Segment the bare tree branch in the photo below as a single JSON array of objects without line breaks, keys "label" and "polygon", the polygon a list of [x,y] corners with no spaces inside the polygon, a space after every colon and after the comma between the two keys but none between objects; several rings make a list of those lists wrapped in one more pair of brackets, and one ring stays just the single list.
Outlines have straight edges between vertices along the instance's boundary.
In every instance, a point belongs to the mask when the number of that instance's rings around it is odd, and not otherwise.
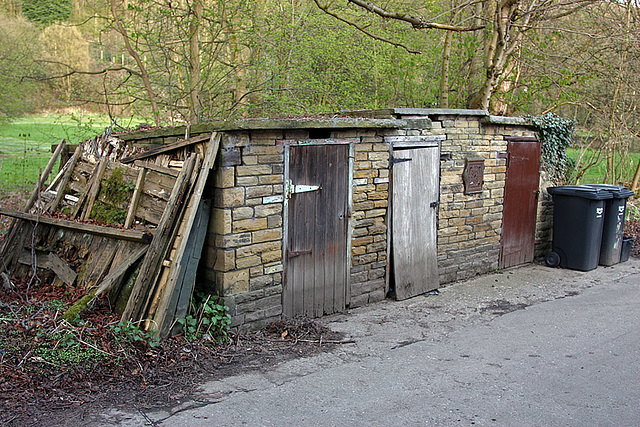
[{"label": "bare tree branch", "polygon": [[[413,16],[394,12],[390,12],[370,2],[361,0],[349,0],[347,1],[378,15],[383,18],[407,22],[415,29],[434,29],[458,32],[471,32],[485,28],[485,26],[459,26],[430,22],[423,18]],[[503,2],[514,2],[517,0],[503,0]],[[313,0],[318,4],[317,0]]]},{"label": "bare tree branch", "polygon": [[328,6],[322,6],[318,0],[314,0],[318,8],[338,20],[352,26],[366,35],[376,40],[384,42],[403,49],[412,54],[420,54],[423,52],[412,49],[404,44],[387,39],[376,35],[372,33],[361,27],[355,23],[350,21],[343,18],[337,14],[329,10]]}]

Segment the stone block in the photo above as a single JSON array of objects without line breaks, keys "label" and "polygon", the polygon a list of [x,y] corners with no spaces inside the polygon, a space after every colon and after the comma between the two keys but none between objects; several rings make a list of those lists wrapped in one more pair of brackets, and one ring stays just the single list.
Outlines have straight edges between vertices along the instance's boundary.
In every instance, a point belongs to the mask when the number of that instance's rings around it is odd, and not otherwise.
[{"label": "stone block", "polygon": [[354,145],[354,148],[356,152],[369,152],[373,150],[373,144],[369,143],[360,143]]},{"label": "stone block", "polygon": [[367,193],[368,199],[371,200],[378,200],[387,199],[388,197],[388,192],[386,191],[374,191],[376,192],[371,192]]},{"label": "stone block", "polygon": [[266,217],[277,214],[281,213],[283,209],[283,203],[271,203],[269,204],[265,204],[259,205],[254,207],[255,216],[259,218]]},{"label": "stone block", "polygon": [[243,155],[242,158],[242,164],[246,166],[250,166],[257,165],[258,161],[258,156],[252,155]]},{"label": "stone block", "polygon": [[362,237],[354,238],[351,241],[352,247],[365,246],[373,242],[373,237],[371,236],[366,236]]},{"label": "stone block", "polygon": [[271,286],[273,283],[273,277],[270,275],[262,275],[264,276],[260,276],[253,278],[250,279],[249,286],[250,290],[255,290],[260,289]]},{"label": "stone block", "polygon": [[254,165],[252,166],[240,166],[236,167],[236,175],[239,177],[246,176],[269,175],[276,173],[271,165]]},{"label": "stone block", "polygon": [[382,216],[386,215],[387,210],[382,208],[378,209],[373,209],[365,212],[365,217],[369,218]]},{"label": "stone block", "polygon": [[249,272],[247,268],[243,270],[239,270],[219,273],[219,282],[217,282],[222,284],[223,295],[232,295],[248,291],[249,279]]},{"label": "stone block", "polygon": [[267,217],[267,222],[268,228],[272,228],[281,227],[282,225],[282,216],[280,215],[271,215]]},{"label": "stone block", "polygon": [[236,177],[236,185],[241,187],[244,186],[254,186],[259,184],[258,177],[254,176],[244,176],[240,177]]},{"label": "stone block", "polygon": [[213,266],[215,270],[224,272],[232,270],[236,268],[235,263],[235,250],[230,250],[219,249],[215,251],[215,262]]},{"label": "stone block", "polygon": [[362,202],[356,203],[353,204],[353,209],[355,210],[362,211],[366,211],[374,208],[374,202],[372,201],[367,200]]},{"label": "stone block", "polygon": [[232,188],[235,184],[235,168],[231,167],[221,167],[216,169],[215,174],[214,183],[217,188]]},{"label": "stone block", "polygon": [[371,244],[367,245],[367,253],[372,253],[383,250],[386,250],[387,245],[386,241],[378,241],[380,242],[375,242]]},{"label": "stone block", "polygon": [[352,254],[353,256],[362,255],[366,253],[366,246],[361,246],[359,247],[352,247]]},{"label": "stone block", "polygon": [[[259,254],[263,254],[267,252],[277,251],[281,251],[281,242],[277,241],[275,242],[269,242],[254,244],[244,247],[238,248],[236,251],[236,255],[238,258],[243,257]],[[263,262],[270,262],[274,260],[265,261],[263,255]]]},{"label": "stone block", "polygon": [[242,206],[244,203],[244,189],[240,187],[229,188],[219,189],[215,191],[214,202],[214,207],[231,207]]},{"label": "stone block", "polygon": [[254,214],[254,209],[250,207],[246,207],[242,206],[244,207],[238,207],[233,209],[232,212],[233,219],[236,220],[246,219],[253,218]]},{"label": "stone block", "polygon": [[370,161],[387,160],[388,162],[389,156],[389,152],[387,151],[379,151],[375,152],[370,152],[368,156],[368,157]]},{"label": "stone block", "polygon": [[212,209],[209,222],[208,228],[209,232],[222,235],[226,234],[230,234],[232,231],[232,215],[230,209]]},{"label": "stone block", "polygon": [[276,174],[274,175],[264,175],[258,176],[258,184],[262,185],[271,184],[282,184],[284,179],[282,174]]},{"label": "stone block", "polygon": [[261,264],[262,262],[260,257],[256,255],[255,255],[243,258],[237,258],[236,260],[236,264],[237,268],[247,268],[256,266]]},{"label": "stone block", "polygon": [[246,187],[246,194],[247,198],[255,198],[267,196],[274,194],[273,187],[272,185],[262,185],[258,186]]},{"label": "stone block", "polygon": [[274,229],[270,229],[255,231],[252,234],[252,239],[253,243],[260,243],[269,241],[280,240],[282,239],[282,228],[276,228]]},{"label": "stone block", "polygon": [[254,219],[250,219],[235,221],[233,221],[233,233],[240,233],[248,231],[254,231],[268,228],[267,222],[266,218],[256,218]]}]

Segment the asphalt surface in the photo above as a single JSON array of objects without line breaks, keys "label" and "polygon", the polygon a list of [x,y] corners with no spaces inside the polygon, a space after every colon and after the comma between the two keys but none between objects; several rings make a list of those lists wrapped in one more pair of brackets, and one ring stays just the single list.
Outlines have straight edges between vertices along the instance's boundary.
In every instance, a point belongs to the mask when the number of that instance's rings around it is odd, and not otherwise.
[{"label": "asphalt surface", "polygon": [[205,384],[192,401],[175,408],[167,408],[143,414],[133,410],[104,413],[104,424],[137,425],[197,426],[220,425],[283,426],[402,425],[581,426],[640,426],[640,260],[634,259],[626,263],[585,273],[536,265],[522,267],[441,288],[439,295],[420,296],[406,301],[388,301],[322,319],[324,324],[356,342],[310,358],[294,360],[260,372],[252,372]]}]

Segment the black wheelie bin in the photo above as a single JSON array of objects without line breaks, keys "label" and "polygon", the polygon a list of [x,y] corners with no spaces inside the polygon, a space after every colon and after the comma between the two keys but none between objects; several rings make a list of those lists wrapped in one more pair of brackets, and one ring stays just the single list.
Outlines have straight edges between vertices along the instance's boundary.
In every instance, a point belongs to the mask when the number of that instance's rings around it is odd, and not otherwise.
[{"label": "black wheelie bin", "polygon": [[599,258],[599,265],[610,266],[619,263],[621,259],[627,199],[635,194],[626,187],[604,184],[588,184],[587,187],[602,189],[611,193],[612,198],[605,201],[605,219],[604,219],[602,240]]},{"label": "black wheelie bin", "polygon": [[598,267],[605,213],[605,201],[613,197],[609,191],[597,188],[581,186],[558,186],[548,188],[547,191],[552,195],[554,203],[553,228],[553,242],[552,251],[546,256],[545,260],[548,266],[560,266],[575,270],[588,271]]}]

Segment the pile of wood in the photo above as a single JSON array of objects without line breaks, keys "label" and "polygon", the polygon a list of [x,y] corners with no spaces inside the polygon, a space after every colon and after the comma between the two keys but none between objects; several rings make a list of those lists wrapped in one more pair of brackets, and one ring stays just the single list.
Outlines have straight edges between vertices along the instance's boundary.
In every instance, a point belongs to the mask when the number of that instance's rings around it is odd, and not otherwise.
[{"label": "pile of wood", "polygon": [[19,211],[0,208],[0,213],[14,218],[12,227],[0,251],[3,272],[36,283],[41,275],[52,275],[58,284],[82,286],[87,294],[66,312],[65,317],[71,321],[95,298],[105,293],[124,321],[130,320],[149,330],[158,330],[163,338],[175,330],[177,320],[186,316],[193,289],[209,216],[209,202],[202,197],[209,173],[213,167],[220,142],[220,134],[214,133],[204,134],[142,152],[126,146],[123,142],[106,133],[97,138],[80,144],[69,159],[61,164],[59,173],[45,186],[54,166],[66,148],[64,139],[57,147],[23,210]]}]

